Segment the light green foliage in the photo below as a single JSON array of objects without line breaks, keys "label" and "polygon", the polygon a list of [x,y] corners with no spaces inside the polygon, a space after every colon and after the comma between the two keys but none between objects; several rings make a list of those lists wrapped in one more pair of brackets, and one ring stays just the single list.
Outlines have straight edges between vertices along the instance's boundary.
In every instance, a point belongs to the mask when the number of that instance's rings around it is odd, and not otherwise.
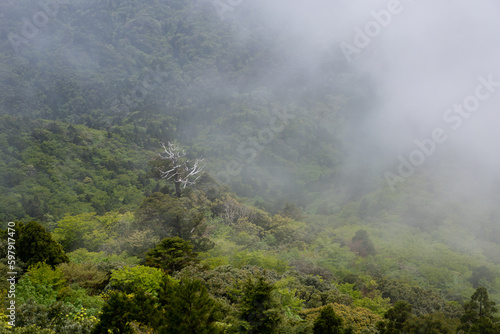
[{"label": "light green foliage", "polygon": [[302,310],[303,302],[300,298],[296,297],[298,289],[294,287],[297,285],[297,278],[290,276],[283,278],[275,283],[274,286],[276,294],[276,297],[282,309],[284,309],[286,317],[297,317],[298,312]]},{"label": "light green foliage", "polygon": [[146,266],[139,265],[131,267],[127,266],[121,269],[111,271],[111,277],[110,284],[117,288],[140,288],[152,294],[157,294],[161,283],[165,275],[162,270]]},{"label": "light green foliage", "polygon": [[272,269],[278,272],[283,273],[288,269],[286,262],[280,259],[274,254],[272,252],[254,251],[251,252],[242,250],[242,251],[234,252],[230,257],[230,264],[236,267],[241,267],[246,265],[250,265],[259,266],[266,269]]},{"label": "light green foliage", "polygon": [[90,295],[87,289],[81,288],[77,286],[71,287],[66,287],[58,291],[57,300],[65,303],[73,308],[72,316],[76,317],[77,313],[81,312],[82,309],[85,310],[85,317],[96,317],[103,306],[104,302],[102,295]]},{"label": "light green foliage", "polygon": [[[125,246],[127,236],[130,229],[130,225],[133,218],[131,213],[124,214],[120,214],[116,212],[109,212],[100,216],[94,213],[86,213],[74,216],[66,216],[57,222],[57,226],[52,233],[55,239],[62,244],[66,251],[73,251],[80,248],[84,248],[90,251],[105,249],[110,253],[120,253],[130,246]],[[116,239],[123,239],[122,244],[117,244]],[[136,242],[131,246],[140,247]]]},{"label": "light green foliage", "polygon": [[33,266],[30,266],[27,272],[20,280],[17,286],[17,291],[16,296],[19,302],[23,303],[32,298],[39,304],[47,305],[55,301],[59,290],[63,288],[66,284],[62,270],[58,268],[53,269],[48,265],[44,263],[39,263]]},{"label": "light green foliage", "polygon": [[160,242],[160,238],[150,229],[143,230],[132,231],[122,238],[116,240],[114,244],[112,242],[108,242],[108,248],[109,246],[111,251],[113,247],[124,250],[131,256],[142,256],[150,249]]},{"label": "light green foliage", "polygon": [[278,245],[291,245],[298,244],[299,241],[307,241],[307,224],[293,220],[292,218],[279,215],[274,215],[272,218],[271,227],[269,232],[274,236]]},{"label": "light green foliage", "polygon": [[81,248],[67,254],[72,263],[83,264],[88,263],[96,265],[100,267],[112,266],[117,267],[115,266],[121,267],[125,265],[133,265],[138,264],[139,260],[135,257],[129,257],[126,253],[118,254],[120,255],[113,254],[109,255],[102,251],[100,252],[90,252],[85,249]]},{"label": "light green foliage", "polygon": [[[67,251],[72,251],[82,247],[92,251],[95,250],[95,244],[102,244],[104,241],[101,234],[101,240],[93,240],[92,236],[97,236],[97,231],[101,230],[103,226],[97,218],[95,213],[86,213],[75,216],[66,216],[57,223],[57,226],[52,233],[54,237],[63,247]],[[90,240],[94,245],[89,245]]]},{"label": "light green foliage", "polygon": [[[2,304],[2,308],[0,310],[0,333],[8,333],[12,328],[12,326],[7,323],[11,320],[10,319],[8,315],[9,311],[3,309],[5,308]],[[2,291],[2,294],[0,295],[4,300],[7,293]]]},{"label": "light green foliage", "polygon": [[324,235],[320,235],[310,247],[311,251],[315,252],[315,257],[318,257],[318,264],[331,270],[334,274],[338,273],[340,276],[343,272],[352,270],[352,265],[355,261],[356,255],[350,251],[348,247],[345,247],[329,238]]},{"label": "light green foliage", "polygon": [[63,271],[59,268],[53,268],[47,264],[43,263],[39,263],[29,267],[26,274],[29,278],[32,283],[37,284],[50,286],[56,290],[60,288],[66,284],[64,277]]},{"label": "light green foliage", "polygon": [[377,283],[372,280],[365,285],[364,289],[364,293],[355,289],[353,284],[345,283],[338,286],[339,291],[350,296],[353,300],[352,305],[359,307],[363,307],[369,309],[374,313],[382,316],[387,310],[390,306],[389,298],[383,298],[381,292],[377,288]]}]

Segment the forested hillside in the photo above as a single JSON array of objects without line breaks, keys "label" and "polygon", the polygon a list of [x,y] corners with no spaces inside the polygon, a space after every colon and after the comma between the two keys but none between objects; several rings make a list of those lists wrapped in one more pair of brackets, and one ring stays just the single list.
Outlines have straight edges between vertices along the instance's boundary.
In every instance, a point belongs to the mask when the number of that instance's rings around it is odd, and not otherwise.
[{"label": "forested hillside", "polygon": [[[286,11],[280,1],[78,0],[20,0],[0,2],[0,201],[1,333],[500,333],[500,323],[495,304],[500,303],[500,212],[498,206],[500,176],[480,159],[471,159],[455,144],[443,146],[418,169],[394,185],[383,175],[398,162],[398,148],[407,149],[403,140],[384,150],[385,140],[394,134],[377,129],[377,113],[383,106],[383,89],[367,67],[350,63],[336,42],[326,43],[308,22],[309,10],[319,17],[320,7],[297,13],[293,4]],[[384,52],[366,50],[363,62]]]}]

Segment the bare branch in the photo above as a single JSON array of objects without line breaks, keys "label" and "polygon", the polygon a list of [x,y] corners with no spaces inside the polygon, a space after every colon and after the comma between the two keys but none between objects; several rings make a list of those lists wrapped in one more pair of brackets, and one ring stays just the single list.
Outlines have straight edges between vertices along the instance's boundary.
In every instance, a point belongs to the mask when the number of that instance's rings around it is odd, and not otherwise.
[{"label": "bare branch", "polygon": [[169,162],[169,170],[163,171],[158,168],[161,178],[173,181],[176,187],[176,192],[177,196],[180,196],[180,185],[182,184],[184,189],[188,185],[193,185],[201,176],[206,165],[200,166],[200,164],[204,159],[196,159],[190,168],[190,160],[185,158],[186,154],[186,151],[181,149],[180,147],[172,143],[168,142],[167,145],[161,143],[164,153],[159,155],[160,158]]}]

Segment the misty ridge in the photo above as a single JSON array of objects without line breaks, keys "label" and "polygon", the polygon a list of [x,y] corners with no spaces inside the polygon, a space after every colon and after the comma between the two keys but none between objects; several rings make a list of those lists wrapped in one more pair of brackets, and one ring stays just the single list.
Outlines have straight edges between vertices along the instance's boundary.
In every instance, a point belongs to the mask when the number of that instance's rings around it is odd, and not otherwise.
[{"label": "misty ridge", "polygon": [[[342,307],[364,307],[374,314],[366,328],[368,333],[389,333],[389,310],[406,312],[398,301],[408,302],[412,308],[405,326],[408,333],[434,317],[445,324],[441,332],[475,333],[471,320],[464,320],[472,293],[485,286],[492,301],[500,302],[500,156],[498,152],[500,115],[500,4],[493,0],[444,2],[428,0],[191,0],[7,0],[0,2],[0,191],[0,223],[21,222],[25,232],[30,221],[37,221],[61,247],[71,265],[91,264],[103,280],[91,287],[78,283],[90,300],[106,287],[129,293],[124,276],[155,277],[145,291],[157,298],[162,275],[167,274],[173,300],[192,287],[184,278],[190,275],[204,282],[211,296],[223,304],[228,317],[212,314],[218,321],[211,330],[249,330],[255,326],[244,313],[244,292],[263,284],[256,275],[277,286],[279,322],[268,328],[294,328],[294,333],[310,333],[326,307],[333,304],[336,315],[353,312]],[[104,330],[107,300],[96,300],[84,305],[89,312],[88,332]],[[242,282],[248,278],[255,285],[238,286],[237,298],[212,286],[212,274],[224,281],[229,277]],[[182,248],[184,260],[165,264],[154,258],[166,246]],[[126,323],[136,329],[168,327],[183,316],[163,305],[162,313],[175,314],[164,323]],[[196,183],[172,174],[196,162]],[[168,147],[178,148],[179,164],[168,165]],[[53,263],[77,283],[75,271],[61,263]],[[19,272],[36,272],[50,269],[26,265]],[[37,305],[56,305],[46,296],[36,301]],[[492,315],[484,326],[499,324]],[[58,299],[74,298],[57,291]],[[357,321],[344,317],[344,326]],[[177,179],[189,186],[180,189]]]}]

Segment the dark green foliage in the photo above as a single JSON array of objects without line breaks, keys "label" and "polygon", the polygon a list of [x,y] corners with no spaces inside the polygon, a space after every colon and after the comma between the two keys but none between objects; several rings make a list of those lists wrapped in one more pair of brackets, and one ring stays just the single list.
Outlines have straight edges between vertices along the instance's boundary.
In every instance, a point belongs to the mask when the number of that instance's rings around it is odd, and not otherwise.
[{"label": "dark green foliage", "polygon": [[453,334],[455,327],[450,323],[450,319],[445,317],[442,313],[435,313],[418,317],[414,316],[410,317],[405,323],[404,328],[405,332],[411,334]]},{"label": "dark green foliage", "polygon": [[494,273],[492,273],[490,269],[484,265],[474,269],[472,275],[468,278],[469,282],[473,285],[473,287],[477,289],[479,287],[484,285],[484,283],[491,283],[494,281],[495,277]]},{"label": "dark green foliage", "polygon": [[240,307],[239,319],[243,321],[239,329],[242,333],[261,334],[274,334],[281,321],[280,311],[277,307],[277,304],[274,299],[272,293],[274,289],[273,285],[267,281],[261,275],[255,280],[248,280],[244,286],[243,290],[243,294]]},{"label": "dark green foliage", "polygon": [[58,131],[54,132],[54,124],[41,120],[32,120],[16,118],[0,117],[0,132],[5,134],[4,149],[0,151],[0,157],[3,162],[0,166],[0,189],[4,194],[0,200],[0,221],[25,220],[35,220],[44,223],[52,223],[68,213],[75,214],[94,211],[100,214],[121,208],[135,209],[140,202],[144,191],[152,191],[155,181],[145,178],[149,155],[146,150],[137,150],[137,146],[118,134],[110,138],[105,137],[106,131],[93,130],[82,126],[73,126],[57,122]]},{"label": "dark green foliage", "polygon": [[342,326],[343,321],[340,317],[336,315],[331,305],[328,305],[321,310],[320,314],[314,322],[313,332],[316,334],[339,334],[344,333]]},{"label": "dark green foliage", "polygon": [[145,260],[145,265],[160,268],[168,274],[178,271],[191,264],[197,262],[197,253],[193,252],[193,246],[188,242],[178,237],[171,238],[165,238],[155,247],[147,252]]},{"label": "dark green foliage", "polygon": [[51,234],[46,229],[36,222],[29,222],[26,225],[20,222],[16,224],[16,235],[18,239],[16,244],[17,254],[20,260],[24,262],[27,267],[40,262],[44,262],[52,266],[55,266],[61,263],[69,261],[60,244],[53,240]]},{"label": "dark green foliage", "polygon": [[[334,285],[316,276],[311,276],[293,271],[289,271],[283,274],[279,274],[272,270],[264,270],[256,266],[251,266],[247,265],[240,268],[236,268],[228,265],[226,266],[219,266],[210,270],[205,270],[197,266],[192,266],[184,268],[176,277],[190,277],[202,280],[206,285],[214,296],[229,308],[236,312],[243,298],[245,291],[245,287],[249,280],[254,280],[260,276],[264,277],[266,281],[272,284],[280,281],[284,281],[288,282],[284,290],[286,294],[293,294],[295,298],[300,299],[304,308],[313,308],[336,302],[343,303],[349,303],[351,298],[340,293]],[[277,289],[273,292],[276,296],[280,294],[280,290]],[[283,303],[282,299],[279,303]],[[283,304],[281,307],[283,312]]]},{"label": "dark green foliage", "polygon": [[481,333],[490,334],[496,333],[494,326],[494,315],[497,311],[497,309],[494,302],[489,299],[488,292],[484,287],[478,287],[471,297],[470,301],[464,304],[464,315],[460,318],[461,324],[460,329],[467,333]]},{"label": "dark green foliage", "polygon": [[125,293],[117,291],[111,291],[105,304],[102,310],[102,313],[99,318],[99,322],[92,333],[97,334],[108,334],[109,329],[118,334],[125,334],[132,333],[132,330],[130,326],[130,322],[137,319],[137,318],[140,313],[140,305],[137,305],[134,301],[127,297]]},{"label": "dark green foliage", "polygon": [[293,204],[289,203],[285,203],[283,210],[278,213],[285,217],[300,221],[304,218],[304,216],[301,209],[296,206]]},{"label": "dark green foliage", "polygon": [[410,317],[412,308],[409,304],[403,301],[397,301],[393,307],[388,310],[384,316],[385,320],[384,322],[380,322],[377,326],[381,334],[395,334],[402,333],[406,322]]},{"label": "dark green foliage", "polygon": [[163,238],[168,237],[179,237],[185,240],[198,239],[202,239],[206,228],[204,224],[204,214],[192,199],[184,197],[180,198],[172,197],[167,194],[155,193],[144,200],[137,211],[136,215],[140,225],[150,228]]},{"label": "dark green foliage", "polygon": [[306,275],[317,276],[322,278],[327,281],[333,280],[333,275],[331,271],[324,267],[319,266],[314,264],[308,260],[302,259],[298,259],[290,262],[290,266],[295,270],[302,273]]},{"label": "dark green foliage", "polygon": [[102,311],[99,322],[93,333],[107,334],[109,329],[116,333],[132,333],[132,322],[144,324],[160,333],[177,334],[206,334],[219,332],[216,322],[219,318],[218,306],[213,298],[209,294],[207,289],[200,281],[187,279],[177,283],[169,279],[165,279],[156,297],[141,290],[135,290],[130,296],[122,292],[112,291]]},{"label": "dark green foliage", "polygon": [[219,331],[215,323],[220,317],[218,310],[218,306],[215,301],[210,295],[206,287],[198,280],[185,279],[181,280],[180,284],[175,285],[170,281],[165,281],[159,294],[158,298],[163,310],[164,318],[160,320],[161,324],[158,328],[158,333],[181,334],[201,334],[218,333]]},{"label": "dark green foliage", "polygon": [[433,291],[416,286],[411,286],[400,281],[396,280],[381,279],[378,281],[379,285],[379,289],[382,293],[382,297],[389,298],[391,303],[395,303],[398,301],[404,301],[408,303],[412,306],[412,313],[418,316],[431,313],[440,312],[444,313],[448,317],[458,317],[461,311],[459,306],[449,303],[439,294]]},{"label": "dark green foliage", "polygon": [[374,255],[376,252],[373,243],[369,237],[367,231],[363,230],[358,230],[354,236],[353,236],[351,241],[349,245],[351,250],[359,254],[360,256],[365,257],[369,255]]}]

